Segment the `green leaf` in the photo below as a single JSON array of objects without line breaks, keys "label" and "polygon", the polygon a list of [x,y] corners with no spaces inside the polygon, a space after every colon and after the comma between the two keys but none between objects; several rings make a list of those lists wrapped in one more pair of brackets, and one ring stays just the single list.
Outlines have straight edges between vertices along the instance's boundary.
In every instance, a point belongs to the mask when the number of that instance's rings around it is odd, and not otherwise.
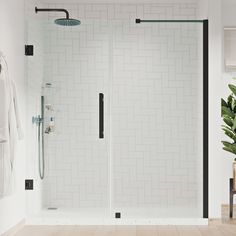
[{"label": "green leaf", "polygon": [[222,130],[225,131],[226,131],[226,130],[234,133],[232,129],[230,127],[223,125],[222,126]]},{"label": "green leaf", "polygon": [[236,86],[235,86],[231,84],[228,85],[228,86],[234,95],[236,96]]},{"label": "green leaf", "polygon": [[234,121],[230,120],[232,119],[226,116],[224,116],[223,120],[228,126],[232,127],[234,123],[232,122]]},{"label": "green leaf", "polygon": [[236,154],[232,149],[227,147],[223,147],[223,150],[227,151],[236,155]]},{"label": "green leaf", "polygon": [[234,142],[233,144],[229,142],[225,141],[222,141],[223,145],[228,148],[230,148],[235,154],[236,152],[236,145]]},{"label": "green leaf", "polygon": [[233,120],[235,118],[235,114],[228,108],[224,106],[223,106],[221,110],[222,112],[222,116],[228,116],[232,118]]},{"label": "green leaf", "polygon": [[232,95],[229,95],[227,99],[228,108],[229,107],[231,107],[231,105],[233,97]]},{"label": "green leaf", "polygon": [[233,132],[228,130],[224,128],[222,129],[226,132],[224,133],[235,142],[236,142],[236,136]]},{"label": "green leaf", "polygon": [[232,144],[230,142],[226,141],[222,141],[222,144],[227,147],[228,147]]},{"label": "green leaf", "polygon": [[232,131],[233,129],[233,132],[236,128],[236,116],[233,121]]},{"label": "green leaf", "polygon": [[232,119],[227,116],[225,116],[224,115],[223,120],[225,123],[226,124],[231,127],[232,127],[234,123],[233,123]]},{"label": "green leaf", "polygon": [[233,97],[231,104],[231,111],[233,111],[235,106],[235,99]]},{"label": "green leaf", "polygon": [[228,106],[228,105],[226,101],[222,98],[221,99],[221,106],[229,107]]}]

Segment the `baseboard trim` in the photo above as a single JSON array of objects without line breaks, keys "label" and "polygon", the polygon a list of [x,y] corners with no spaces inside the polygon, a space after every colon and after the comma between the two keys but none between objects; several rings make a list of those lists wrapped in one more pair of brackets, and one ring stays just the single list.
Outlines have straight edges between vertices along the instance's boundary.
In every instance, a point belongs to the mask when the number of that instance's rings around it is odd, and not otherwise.
[{"label": "baseboard trim", "polygon": [[25,219],[22,220],[14,226],[12,227],[7,231],[1,235],[0,236],[10,236],[14,234],[22,228],[24,227],[25,223]]}]

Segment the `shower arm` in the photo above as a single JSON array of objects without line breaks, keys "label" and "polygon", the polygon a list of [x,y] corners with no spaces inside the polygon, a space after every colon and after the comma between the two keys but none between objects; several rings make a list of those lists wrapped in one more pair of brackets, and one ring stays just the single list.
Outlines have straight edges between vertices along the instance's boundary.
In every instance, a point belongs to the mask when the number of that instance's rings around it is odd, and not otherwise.
[{"label": "shower arm", "polygon": [[65,9],[55,8],[57,9],[45,8],[39,8],[35,7],[35,13],[42,12],[64,12],[66,15],[66,19],[69,19],[69,12]]}]

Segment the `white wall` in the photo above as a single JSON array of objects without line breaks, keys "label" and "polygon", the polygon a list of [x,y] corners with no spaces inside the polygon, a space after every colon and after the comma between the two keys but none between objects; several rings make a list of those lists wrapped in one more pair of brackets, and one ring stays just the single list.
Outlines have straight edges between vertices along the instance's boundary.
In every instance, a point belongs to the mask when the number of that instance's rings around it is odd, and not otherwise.
[{"label": "white wall", "polygon": [[208,13],[209,1],[207,0],[198,0],[198,12],[197,12],[199,20],[200,19],[208,19]]},{"label": "white wall", "polygon": [[221,16],[221,0],[209,0],[209,10],[208,14],[209,22],[209,218],[219,218],[221,215],[221,175],[222,171],[221,160],[221,156],[220,129],[221,119],[220,100],[220,96],[222,88],[221,81],[221,47],[222,43]]},{"label": "white wall", "polygon": [[[235,156],[231,154],[222,150],[221,152],[222,170],[222,203],[225,204],[229,204],[229,178],[232,178],[232,162],[234,157]],[[224,0],[222,6],[222,37],[223,35],[223,27],[236,27],[236,14],[235,16],[236,8],[236,2],[231,0]],[[231,83],[235,85],[236,81],[232,79],[236,74],[236,72],[226,72],[224,65],[224,51],[223,49],[222,60],[222,76],[221,81],[222,87],[221,92],[221,96],[226,99],[231,91],[228,88],[228,84]],[[224,140],[226,139],[224,134],[225,133],[221,132],[221,139]],[[223,47],[223,42],[222,45]]]},{"label": "white wall", "polygon": [[[9,70],[10,77],[15,80],[18,90],[21,108],[23,127],[25,124],[25,105],[26,101],[25,94],[24,65],[24,0],[10,0],[6,1],[2,0],[0,2],[0,50],[4,52],[6,56],[8,62]],[[0,199],[0,234],[7,230],[14,225],[21,221],[25,216],[25,201],[24,186],[25,164],[25,141],[20,141],[18,147],[19,148],[17,153],[15,166],[16,174],[16,191],[14,195]]]}]

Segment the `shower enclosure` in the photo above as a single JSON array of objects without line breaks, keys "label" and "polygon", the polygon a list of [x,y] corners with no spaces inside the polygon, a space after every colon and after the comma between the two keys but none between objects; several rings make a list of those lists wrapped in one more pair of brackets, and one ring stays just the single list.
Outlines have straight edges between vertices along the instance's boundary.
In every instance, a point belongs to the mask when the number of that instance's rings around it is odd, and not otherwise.
[{"label": "shower enclosure", "polygon": [[[146,223],[151,223],[158,219],[199,219],[208,218],[208,128],[207,124],[208,116],[208,22],[196,20],[146,21],[133,19],[94,20],[81,18],[81,26],[65,27],[54,25],[51,15],[48,20],[40,19],[28,22],[28,43],[34,44],[35,51],[34,56],[27,59],[29,87],[34,87],[31,77],[38,78],[34,89],[44,96],[45,104],[54,108],[55,130],[48,134],[44,133],[45,152],[45,178],[37,183],[42,187],[42,209],[36,217],[53,218],[77,219],[85,224],[84,218],[92,223],[108,219],[115,220],[146,220]],[[45,111],[45,129],[50,115]],[[37,172],[35,179],[40,178]],[[50,88],[44,85],[50,83]]]}]

